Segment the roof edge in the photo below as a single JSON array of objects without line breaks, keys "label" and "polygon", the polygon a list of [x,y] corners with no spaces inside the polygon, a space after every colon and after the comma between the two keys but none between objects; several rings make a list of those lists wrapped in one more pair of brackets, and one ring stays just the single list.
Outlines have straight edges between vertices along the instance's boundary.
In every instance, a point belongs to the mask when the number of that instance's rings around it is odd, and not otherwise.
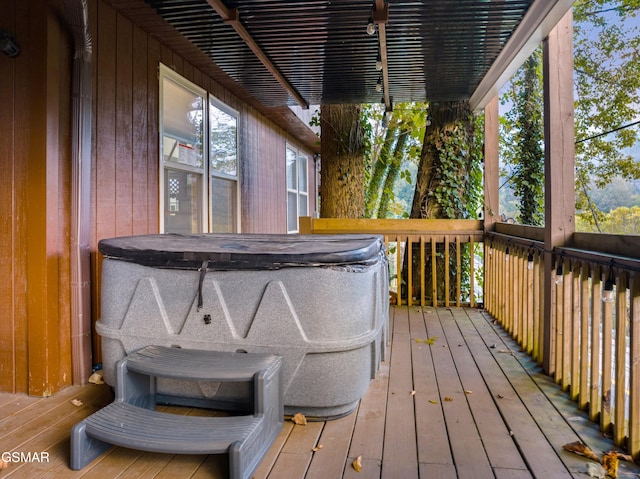
[{"label": "roof edge", "polygon": [[477,111],[483,109],[490,100],[497,95],[501,89],[538,46],[571,8],[574,2],[573,0],[535,0],[525,15],[522,21],[510,38],[470,98],[469,102],[472,110]]}]

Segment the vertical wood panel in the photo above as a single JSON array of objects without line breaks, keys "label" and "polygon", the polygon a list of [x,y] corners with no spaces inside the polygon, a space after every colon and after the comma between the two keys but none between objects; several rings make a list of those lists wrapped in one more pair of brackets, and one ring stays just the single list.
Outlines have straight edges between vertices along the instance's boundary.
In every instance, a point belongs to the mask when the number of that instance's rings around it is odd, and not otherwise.
[{"label": "vertical wood panel", "polygon": [[132,173],[132,131],[134,127],[132,123],[132,40],[133,35],[132,26],[129,21],[118,15],[116,19],[116,105],[115,118],[116,124],[115,169],[115,205],[116,209],[115,224],[115,236],[132,235]]},{"label": "vertical wood panel", "polygon": [[147,158],[150,150],[149,144],[152,139],[148,138],[148,74],[147,53],[148,49],[147,40],[147,35],[138,28],[134,28],[132,39],[132,164],[132,192],[131,196],[132,222],[131,234],[141,234],[150,233],[149,224],[149,216],[154,213],[150,210],[147,179],[149,175]]}]

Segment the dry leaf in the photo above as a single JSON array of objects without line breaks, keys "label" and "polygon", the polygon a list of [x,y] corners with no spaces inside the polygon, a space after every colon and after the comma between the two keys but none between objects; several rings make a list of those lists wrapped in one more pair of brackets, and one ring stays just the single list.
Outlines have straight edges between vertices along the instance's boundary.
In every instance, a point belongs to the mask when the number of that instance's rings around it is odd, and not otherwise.
[{"label": "dry leaf", "polygon": [[97,384],[104,384],[103,377],[103,372],[101,371],[96,371],[89,377],[88,382],[99,385]]},{"label": "dry leaf", "polygon": [[323,445],[321,444],[319,444],[311,450],[314,452],[316,452],[323,448]]},{"label": "dry leaf", "polygon": [[0,458],[0,470],[5,469],[10,465],[8,464],[10,463],[6,462]]},{"label": "dry leaf", "polygon": [[617,472],[618,474],[618,468],[619,462],[617,454],[614,450],[604,455],[602,462],[604,468],[609,476],[614,479],[618,477]]},{"label": "dry leaf", "polygon": [[425,343],[429,345],[433,345],[438,338],[435,336],[433,336],[423,341],[425,342]]},{"label": "dry leaf", "polygon": [[472,391],[468,390],[465,390],[464,393],[467,394],[472,394]]},{"label": "dry leaf", "polygon": [[415,396],[416,395],[416,391],[414,390],[411,391],[411,396]]},{"label": "dry leaf", "polygon": [[436,400],[429,400],[430,403],[434,404],[438,404],[440,403]]},{"label": "dry leaf", "polygon": [[497,398],[502,399],[504,398],[504,396],[500,394],[497,394]]},{"label": "dry leaf", "polygon": [[449,402],[453,401],[453,399],[451,397],[447,396],[444,399],[444,401]]},{"label": "dry leaf", "polygon": [[297,413],[290,419],[297,425],[306,425],[307,423],[306,417],[301,413]]},{"label": "dry leaf", "polygon": [[596,461],[600,462],[598,457],[590,448],[580,441],[577,441],[563,445],[563,449],[564,449],[570,452],[587,457]]},{"label": "dry leaf", "polygon": [[605,479],[606,477],[606,472],[602,465],[598,463],[587,463],[587,471],[590,477],[592,477],[598,479]]},{"label": "dry leaf", "polygon": [[418,338],[414,340],[416,341],[415,342],[417,343],[421,343],[425,340]]},{"label": "dry leaf", "polygon": [[83,405],[83,403],[82,401],[77,399],[73,399],[72,401],[71,399],[71,403],[75,406],[79,407]]},{"label": "dry leaf", "polygon": [[358,472],[361,472],[362,468],[362,456],[358,456],[353,462],[352,465],[354,469]]},{"label": "dry leaf", "polygon": [[628,455],[618,451],[611,451],[611,453],[615,453],[617,455],[618,459],[622,459],[622,460],[630,462],[634,462],[633,457],[630,455]]}]

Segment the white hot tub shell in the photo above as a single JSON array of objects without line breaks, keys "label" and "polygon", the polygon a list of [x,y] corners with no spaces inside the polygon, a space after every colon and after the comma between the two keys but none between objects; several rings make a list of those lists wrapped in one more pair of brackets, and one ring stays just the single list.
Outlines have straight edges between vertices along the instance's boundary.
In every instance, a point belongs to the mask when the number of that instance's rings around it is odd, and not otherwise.
[{"label": "white hot tub shell", "polygon": [[[115,362],[126,355],[150,344],[197,349],[270,353],[282,356],[285,414],[301,412],[310,418],[327,419],[349,414],[366,391],[385,355],[388,315],[388,270],[382,237],[373,235],[187,235],[165,234],[114,238],[100,241],[99,250],[105,256],[102,264],[101,317],[95,328],[102,338],[102,355],[105,381],[113,387]],[[199,383],[161,381],[157,390],[170,402],[189,404],[214,403],[220,406],[231,404],[246,393],[227,383]]]}]

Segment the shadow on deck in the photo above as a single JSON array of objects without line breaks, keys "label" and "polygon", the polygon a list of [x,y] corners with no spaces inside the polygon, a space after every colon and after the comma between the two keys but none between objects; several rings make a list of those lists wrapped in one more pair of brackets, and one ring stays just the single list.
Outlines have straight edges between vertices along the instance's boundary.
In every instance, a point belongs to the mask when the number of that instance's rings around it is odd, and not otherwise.
[{"label": "shadow on deck", "polygon": [[[588,459],[563,450],[563,444],[581,440],[598,454],[615,449],[613,445],[559,387],[537,367],[485,312],[475,308],[391,307],[390,359],[384,363],[357,410],[347,417],[327,422],[311,422],[301,427],[288,421],[254,475],[255,479],[337,478],[429,479],[434,478],[586,478]],[[5,459],[12,459],[6,453],[32,453],[31,462],[8,462],[0,472],[0,478],[227,478],[226,457],[155,454],[115,447],[81,471],[69,470],[69,431],[75,423],[112,400],[111,390],[106,386],[69,387],[47,399],[0,393],[0,451]],[[619,477],[640,477],[640,467],[621,460]],[[198,409],[172,408],[176,414],[204,414]],[[363,469],[358,473],[351,465],[360,456]],[[82,401],[82,405],[72,405],[74,399]]]}]

